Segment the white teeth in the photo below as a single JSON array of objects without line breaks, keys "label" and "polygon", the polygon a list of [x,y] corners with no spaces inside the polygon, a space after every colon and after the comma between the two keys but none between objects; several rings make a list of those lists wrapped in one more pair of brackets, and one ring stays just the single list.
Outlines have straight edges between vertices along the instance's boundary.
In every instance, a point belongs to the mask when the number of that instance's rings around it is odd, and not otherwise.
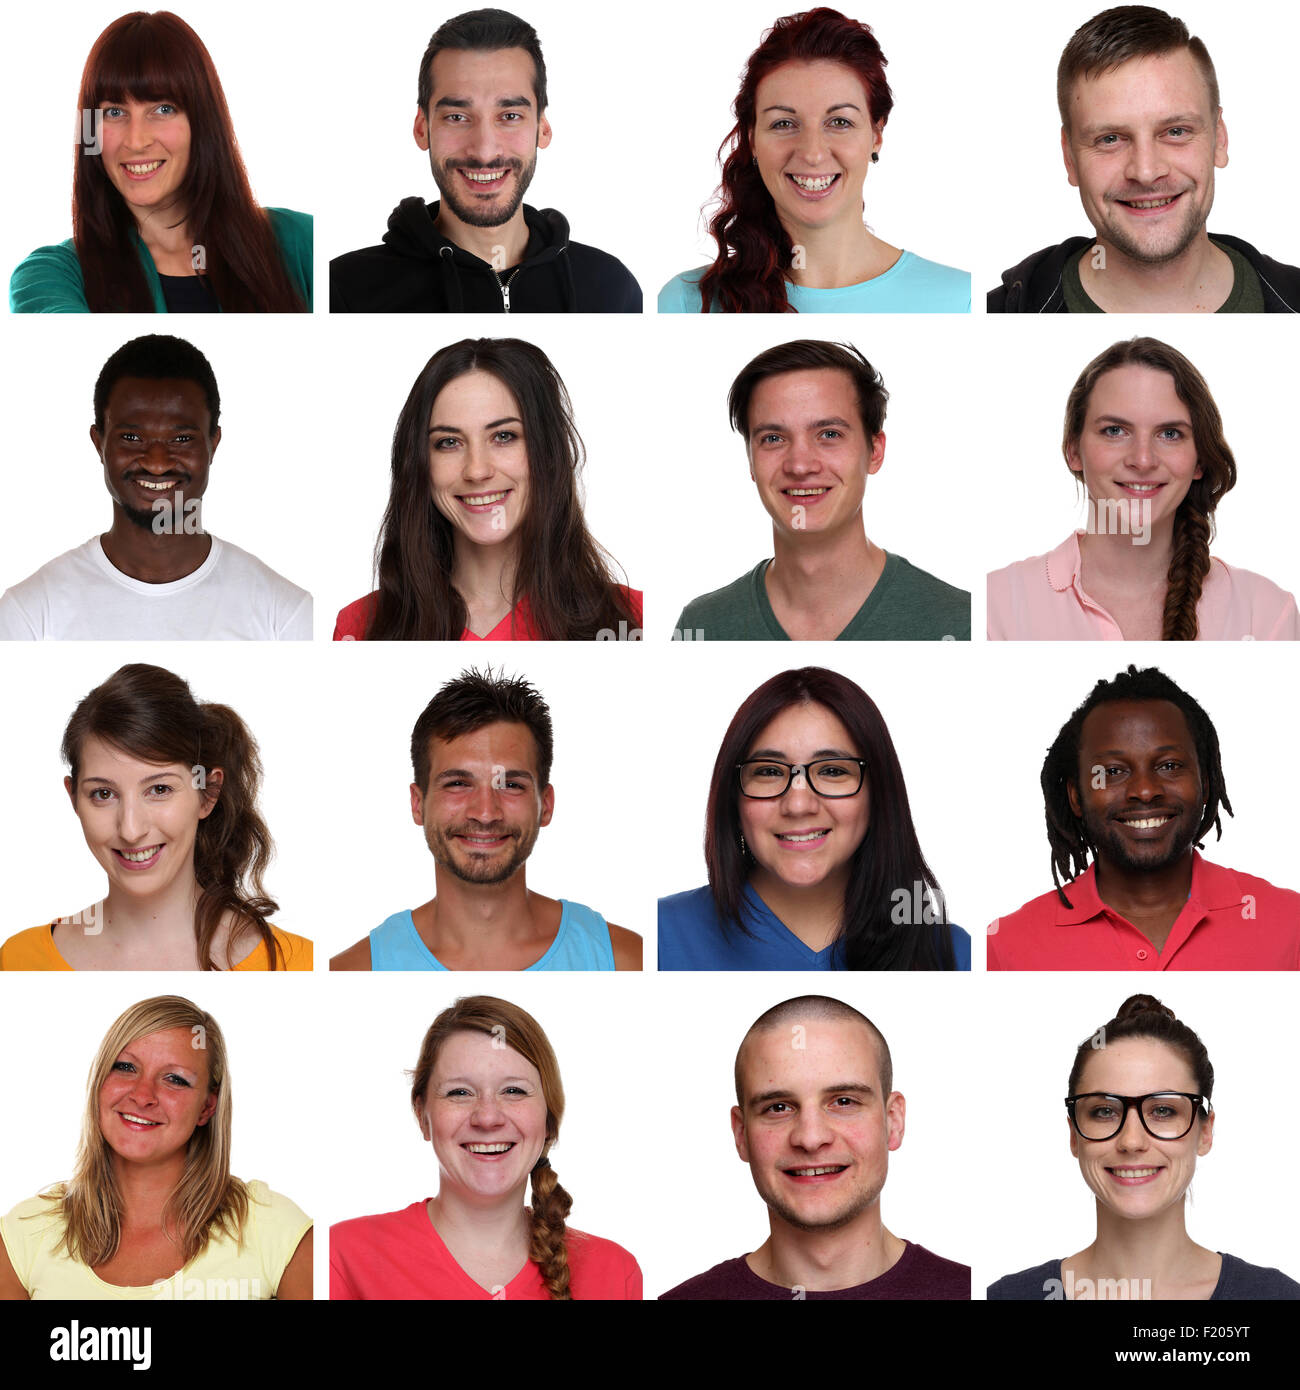
[{"label": "white teeth", "polygon": [[1156,1168],[1127,1169],[1117,1168],[1110,1169],[1115,1176],[1126,1178],[1140,1178],[1152,1176],[1160,1170]]},{"label": "white teeth", "polygon": [[500,1143],[496,1144],[470,1144],[465,1146],[471,1153],[493,1154],[506,1152],[514,1147],[513,1143]]},{"label": "white teeth", "polygon": [[503,170],[476,172],[463,170],[467,178],[474,182],[481,183],[493,183],[499,181],[509,171]]},{"label": "white teeth", "polygon": [[162,491],[174,486],[174,480],[159,482],[153,482],[140,479],[135,480],[142,486],[150,490]]},{"label": "white teeth", "polygon": [[1152,828],[1158,828],[1174,817],[1166,815],[1164,816],[1139,820],[1132,820],[1124,822],[1131,827],[1141,829]]},{"label": "white teeth", "polygon": [[793,1175],[798,1176],[814,1176],[839,1172],[841,1168],[840,1164],[835,1166],[794,1169],[787,1171]]},{"label": "white teeth", "polygon": [[135,1123],[150,1125],[156,1127],[160,1122],[151,1121],[139,1116],[125,1112],[119,1112],[124,1120]]},{"label": "white teeth", "polygon": [[1120,485],[1132,491],[1149,492],[1155,492],[1161,485],[1157,484],[1124,483]]},{"label": "white teeth", "polygon": [[495,504],[503,500],[509,494],[507,489],[496,493],[469,497],[462,497],[461,500],[468,505],[475,506]]},{"label": "white teeth", "polygon": [[150,163],[142,164],[126,164],[127,171],[137,175],[149,173],[161,166],[162,161],[158,160]]},{"label": "white teeth", "polygon": [[823,191],[828,188],[838,175],[834,174],[813,177],[809,176],[792,175],[790,176],[797,186],[808,191]]},{"label": "white teeth", "polygon": [[1158,200],[1138,201],[1129,200],[1128,205],[1136,208],[1147,209],[1165,206],[1172,202],[1173,197]]},{"label": "white teeth", "polygon": [[122,857],[130,862],[145,862],[154,857],[162,846],[155,846],[147,849],[136,851],[119,851]]},{"label": "white teeth", "polygon": [[829,491],[829,488],[821,487],[823,488],[803,489],[785,489],[786,495],[793,497],[811,496],[820,495]]},{"label": "white teeth", "polygon": [[802,834],[779,834],[777,838],[790,842],[798,843],[807,842],[815,839],[824,837],[828,832],[824,830],[817,830]]}]

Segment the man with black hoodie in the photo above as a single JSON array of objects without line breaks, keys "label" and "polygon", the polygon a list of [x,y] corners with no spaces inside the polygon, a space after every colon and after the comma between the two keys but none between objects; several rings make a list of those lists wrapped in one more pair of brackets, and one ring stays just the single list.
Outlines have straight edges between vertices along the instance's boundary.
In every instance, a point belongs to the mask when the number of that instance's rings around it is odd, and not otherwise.
[{"label": "man with black hoodie", "polygon": [[988,294],[988,313],[1143,312],[1300,313],[1300,269],[1269,258],[1243,239],[1205,231],[1213,202],[1215,170],[1228,164],[1228,141],[1213,64],[1202,40],[1191,36],[1182,21],[1150,7],[1129,5],[1107,10],[1080,27],[1064,50],[1056,75],[1062,148],[1069,183],[1077,188],[1096,238],[1076,237],[1038,252],[1002,275],[1002,284]]},{"label": "man with black hoodie", "polygon": [[642,290],[624,265],[608,253],[569,240],[569,223],[557,210],[527,207],[522,201],[534,175],[538,150],[550,145],[545,67],[537,35],[531,26],[502,10],[473,11],[448,20],[434,34],[422,59],[414,133],[417,146],[426,151],[442,201],[426,204],[420,197],[405,198],[392,213],[382,245],[347,253],[330,262],[331,312],[642,312]]}]

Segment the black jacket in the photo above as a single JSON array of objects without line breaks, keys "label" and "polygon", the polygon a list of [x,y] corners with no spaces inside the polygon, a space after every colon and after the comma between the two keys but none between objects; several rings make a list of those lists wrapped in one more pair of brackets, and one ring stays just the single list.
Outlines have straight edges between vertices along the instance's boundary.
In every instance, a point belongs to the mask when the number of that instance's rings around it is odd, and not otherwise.
[{"label": "black jacket", "polygon": [[[987,313],[1044,313],[1067,312],[1061,282],[1064,266],[1071,256],[1078,256],[1096,238],[1074,237],[1056,246],[1043,249],[1002,274],[1002,284],[987,294]],[[1300,269],[1263,256],[1251,243],[1215,232],[1213,239],[1237,250],[1254,268],[1261,281],[1266,312],[1300,313]]]},{"label": "black jacket", "polygon": [[530,236],[522,262],[498,274],[491,265],[445,239],[433,225],[440,205],[415,197],[404,199],[392,213],[381,245],[344,254],[330,262],[330,312],[642,312],[642,295],[639,285],[619,260],[601,250],[569,241],[568,221],[554,209],[522,208]]}]

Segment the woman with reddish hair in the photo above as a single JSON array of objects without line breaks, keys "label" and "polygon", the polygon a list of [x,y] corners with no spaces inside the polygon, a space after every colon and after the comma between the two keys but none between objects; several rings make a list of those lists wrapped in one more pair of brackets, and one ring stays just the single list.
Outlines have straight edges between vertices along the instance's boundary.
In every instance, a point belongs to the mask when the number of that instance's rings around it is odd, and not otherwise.
[{"label": "woman with reddish hair", "polygon": [[312,300],[313,219],[307,214],[256,205],[239,151],[223,91],[207,49],[194,31],[174,14],[135,12],[115,20],[97,39],[83,71],[79,101],[79,139],[74,166],[72,239],[33,251],[11,277],[10,304],[14,312],[310,312]]},{"label": "woman with reddish hair", "polygon": [[863,225],[864,183],[870,166],[878,161],[893,98],[885,74],[886,60],[869,26],[824,7],[779,19],[750,58],[733,109],[737,121],[718,152],[723,159],[718,208],[708,226],[718,248],[713,265],[676,275],[659,293],[658,312],[970,312],[970,275],[887,244]]}]

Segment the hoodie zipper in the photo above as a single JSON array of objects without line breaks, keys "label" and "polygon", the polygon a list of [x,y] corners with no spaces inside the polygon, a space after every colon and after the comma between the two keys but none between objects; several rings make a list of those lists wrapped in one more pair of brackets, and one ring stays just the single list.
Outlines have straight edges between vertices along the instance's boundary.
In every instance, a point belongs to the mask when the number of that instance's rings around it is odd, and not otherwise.
[{"label": "hoodie zipper", "polygon": [[497,280],[503,299],[503,312],[509,314],[511,310],[510,299],[510,284],[523,267],[519,265],[511,274],[509,278],[503,282],[499,272],[493,272]]}]

